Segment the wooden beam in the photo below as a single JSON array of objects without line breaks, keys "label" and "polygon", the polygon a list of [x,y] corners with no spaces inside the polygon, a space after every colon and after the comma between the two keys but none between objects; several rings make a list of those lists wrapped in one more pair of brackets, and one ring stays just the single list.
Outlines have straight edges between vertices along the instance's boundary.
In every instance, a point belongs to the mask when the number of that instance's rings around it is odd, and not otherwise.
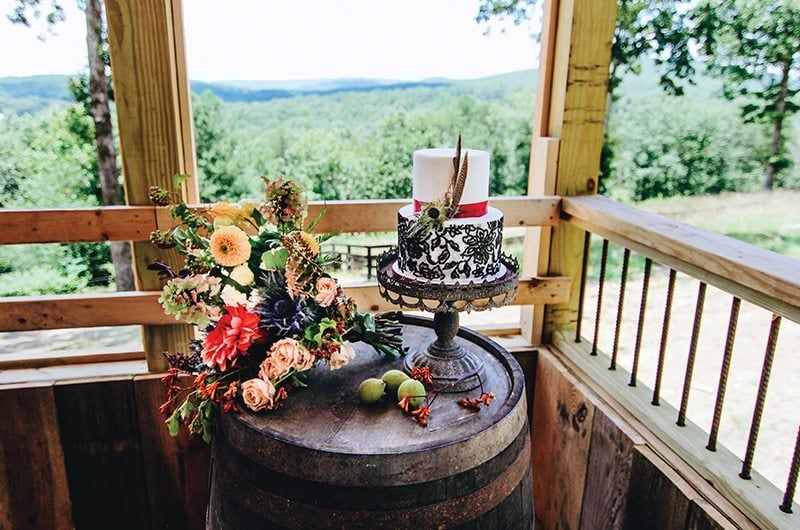
[{"label": "wooden beam", "polygon": [[[309,203],[309,222],[315,218],[324,208],[326,213],[315,228],[315,233],[332,233],[393,232],[397,230],[397,213],[400,208],[411,203],[410,199],[378,200],[314,201]],[[490,199],[489,204],[504,213],[504,227],[541,226],[556,226],[560,220],[560,196],[538,196],[536,197],[497,197]],[[164,229],[174,226],[174,221],[169,215],[166,208],[159,208],[156,214],[158,229]],[[208,205],[197,205],[196,208],[206,208]]]},{"label": "wooden beam", "polygon": [[[531,163],[528,190],[529,195],[542,195],[554,193],[558,162],[559,139],[544,137],[534,137],[532,144]],[[549,252],[551,236],[551,227],[556,225],[527,228],[524,237],[522,267],[522,274],[526,276],[542,276],[547,275],[549,267]],[[522,307],[520,326],[524,337],[533,345],[539,345],[542,341],[545,313],[545,305]]]},{"label": "wooden beam", "polygon": [[95,208],[7,210],[0,211],[0,225],[3,229],[0,233],[0,244],[52,243],[106,241],[134,241],[147,240],[155,227],[155,209],[151,206],[110,206]]},{"label": "wooden beam", "polygon": [[[549,136],[551,99],[553,88],[553,77],[558,26],[558,0],[545,0],[543,9],[540,53],[534,122],[532,129],[531,152],[527,193],[534,196],[555,193],[555,183],[557,171],[559,140]],[[530,228],[525,231],[523,250],[522,271],[523,275],[546,275],[549,266],[550,228],[545,226],[538,228]],[[545,306],[529,306],[521,308],[520,325],[523,337],[532,345],[541,344],[544,322]]]},{"label": "wooden beam", "polygon": [[[562,196],[597,193],[606,106],[611,45],[616,23],[617,0],[561,0],[558,6],[547,135],[559,139],[558,166],[554,192]],[[573,225],[563,224],[553,228],[550,240],[548,274],[569,276],[573,279],[571,295],[567,303],[549,305],[546,309],[543,336],[545,341],[554,329],[574,329],[576,325],[583,250],[583,231]]]},{"label": "wooden beam", "polygon": [[559,0],[545,0],[543,5],[542,24],[540,39],[540,50],[535,107],[535,116],[532,130],[533,138],[547,137],[549,133],[549,124],[556,36],[558,28],[558,8]]},{"label": "wooden beam", "polygon": [[[164,313],[157,301],[160,292],[139,291],[141,292],[119,292],[88,295],[54,295],[27,297],[12,297],[0,298],[0,331],[19,331],[129,325],[174,325],[176,319]],[[185,349],[186,342],[179,349]]]},{"label": "wooden beam", "polygon": [[[194,178],[184,182],[179,190],[175,190],[173,178],[175,174],[186,173],[194,176],[193,140],[187,136],[192,127],[188,122],[191,118],[182,29],[176,30],[176,18],[180,16],[180,0],[106,0],[108,32],[118,119],[122,162],[127,203],[134,205],[149,205],[149,186],[156,185],[171,191],[180,191],[185,202],[198,203],[199,199]],[[162,370],[168,366],[161,352],[184,347],[194,336],[193,328],[184,324],[168,327],[143,327],[143,340],[150,370]],[[133,244],[134,270],[137,290],[160,289],[160,280],[145,268],[157,258],[175,265],[178,257],[175,251],[157,251],[150,243],[139,242]]]},{"label": "wooden beam", "polygon": [[[0,298],[0,331],[25,331],[47,329],[129,325],[169,326],[174,324],[175,318],[165,314],[157,300],[160,295],[159,291],[106,293],[91,295],[53,295],[49,296]],[[534,278],[519,281],[518,295],[513,304],[525,304],[557,302],[566,300],[570,289],[571,279],[564,277]],[[381,298],[375,284],[344,285],[345,290],[356,302],[362,311],[390,311],[398,308]],[[188,340],[170,351],[185,350]]]},{"label": "wooden beam", "polygon": [[800,265],[798,261],[729,237],[714,233],[599,196],[564,198],[563,210],[569,224],[591,232],[719,288],[800,323]]},{"label": "wooden beam", "polygon": [[117,351],[97,352],[75,351],[54,351],[47,352],[0,353],[0,370],[30,369],[69,365],[138,360],[146,360],[144,351]]},{"label": "wooden beam", "polygon": [[[166,208],[152,206],[118,206],[91,208],[10,210],[0,210],[0,224],[4,229],[0,234],[0,245],[9,244],[53,243],[105,241],[148,241],[151,232],[157,229],[166,229],[175,225]],[[309,219],[313,219],[323,208],[327,207],[326,214],[318,226],[316,232],[392,232],[397,230],[397,209],[410,203],[408,199],[391,200],[332,201],[327,203],[313,200],[309,206]],[[532,226],[556,226],[560,221],[560,197],[543,195],[535,197],[495,197],[490,202],[491,206],[498,208],[504,213],[504,223],[506,227]],[[209,206],[200,204],[193,207],[204,210]]]}]

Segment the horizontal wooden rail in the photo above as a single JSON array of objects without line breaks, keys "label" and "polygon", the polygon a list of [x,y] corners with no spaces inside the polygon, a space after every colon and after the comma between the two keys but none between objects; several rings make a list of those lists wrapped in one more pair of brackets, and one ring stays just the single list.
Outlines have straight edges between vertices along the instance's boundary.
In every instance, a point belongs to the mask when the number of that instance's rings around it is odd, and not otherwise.
[{"label": "horizontal wooden rail", "polygon": [[577,226],[707,283],[800,323],[800,261],[795,260],[732,238],[704,230],[678,221],[622,204],[601,196],[584,196],[580,197],[565,197],[562,202],[562,217]]},{"label": "horizontal wooden rail", "polygon": [[[169,228],[174,223],[166,209],[149,206],[118,206],[94,208],[10,210],[0,210],[0,244],[112,241],[146,241],[153,230]],[[325,206],[328,210],[316,230],[320,232],[368,232],[395,231],[397,226],[397,210],[411,201],[407,199],[383,200],[311,202],[309,209],[309,219],[313,219]],[[553,226],[559,222],[560,197],[512,197],[491,199],[490,204],[504,212],[506,227],[521,226]]]},{"label": "horizontal wooden rail", "polygon": [[0,210],[0,244],[46,243],[108,241],[138,241],[147,240],[150,234],[156,227],[156,208],[152,206],[109,206],[98,208],[41,209],[21,210]]},{"label": "horizontal wooden rail", "polygon": [[75,351],[55,351],[51,352],[39,352],[7,353],[0,355],[0,370],[47,368],[47,367],[111,362],[146,360],[146,355],[144,351],[111,351],[97,352]]},{"label": "horizontal wooden rail", "polygon": [[[174,318],[164,313],[157,301],[160,293],[156,291],[143,291],[81,295],[64,295],[0,298],[0,332],[129,325],[167,325],[177,323]],[[571,281],[568,277],[548,277],[522,280],[519,284],[519,292],[514,304],[520,305],[562,303],[568,299]],[[379,311],[393,310],[398,308],[381,298],[375,284],[357,284],[344,287],[362,310]]]}]

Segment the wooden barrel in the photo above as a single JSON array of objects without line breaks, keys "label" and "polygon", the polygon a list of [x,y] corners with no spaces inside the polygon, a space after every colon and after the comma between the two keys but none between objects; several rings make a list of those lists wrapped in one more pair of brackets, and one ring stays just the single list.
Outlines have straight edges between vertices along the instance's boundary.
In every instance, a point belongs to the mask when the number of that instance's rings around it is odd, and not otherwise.
[{"label": "wooden barrel", "polygon": [[[380,377],[385,370],[402,367],[402,360],[390,361],[380,357],[367,347],[358,346],[356,360],[339,372],[324,367],[315,368],[308,388],[292,392],[282,409],[264,414],[221,414],[214,443],[208,529],[302,528],[467,528],[526,529],[534,526],[529,435],[523,375],[517,362],[493,341],[463,328],[457,340],[486,360],[485,391],[497,394],[489,407],[474,413],[456,404],[464,396],[477,397],[481,391],[439,395],[431,408],[432,414],[427,427],[420,427],[391,403],[362,406],[356,398],[357,386],[366,377]],[[412,349],[426,346],[434,337],[430,318],[404,317],[404,344]]]}]

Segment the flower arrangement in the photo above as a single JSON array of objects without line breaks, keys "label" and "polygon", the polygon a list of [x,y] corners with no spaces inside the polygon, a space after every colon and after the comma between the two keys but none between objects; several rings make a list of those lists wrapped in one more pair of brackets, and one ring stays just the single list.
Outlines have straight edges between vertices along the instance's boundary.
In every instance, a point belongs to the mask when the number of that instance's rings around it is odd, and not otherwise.
[{"label": "flower arrangement", "polygon": [[392,358],[402,354],[401,330],[397,313],[375,314],[358,311],[354,302],[325,269],[334,259],[321,253],[320,245],[333,234],[315,235],[311,232],[325,211],[304,229],[308,206],[302,188],[293,180],[282,177],[272,180],[263,177],[266,185],[265,201],[218,202],[204,213],[192,209],[161,188],[151,188],[150,197],[156,205],[167,206],[178,226],[151,234],[151,242],[160,248],[175,248],[185,259],[185,266],[177,271],[160,261],[148,266],[166,280],[160,300],[166,313],[197,327],[201,338],[191,342],[186,353],[165,354],[172,367],[163,379],[168,396],[161,408],[171,435],[177,435],[181,424],[210,443],[215,408],[225,412],[238,411],[242,405],[253,411],[278,409],[293,389],[306,386],[310,369],[325,362],[333,371],[346,365],[356,354],[349,342],[363,341]]}]

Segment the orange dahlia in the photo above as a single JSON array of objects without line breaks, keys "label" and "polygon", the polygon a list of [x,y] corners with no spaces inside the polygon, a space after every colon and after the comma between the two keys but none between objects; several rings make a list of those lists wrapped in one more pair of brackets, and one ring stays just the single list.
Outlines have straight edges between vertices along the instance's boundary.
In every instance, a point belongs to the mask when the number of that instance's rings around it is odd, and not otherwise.
[{"label": "orange dahlia", "polygon": [[230,267],[234,267],[240,265],[248,260],[251,254],[251,248],[248,236],[243,230],[235,226],[222,226],[215,230],[210,239],[210,249],[212,256],[216,262],[223,266]]}]

